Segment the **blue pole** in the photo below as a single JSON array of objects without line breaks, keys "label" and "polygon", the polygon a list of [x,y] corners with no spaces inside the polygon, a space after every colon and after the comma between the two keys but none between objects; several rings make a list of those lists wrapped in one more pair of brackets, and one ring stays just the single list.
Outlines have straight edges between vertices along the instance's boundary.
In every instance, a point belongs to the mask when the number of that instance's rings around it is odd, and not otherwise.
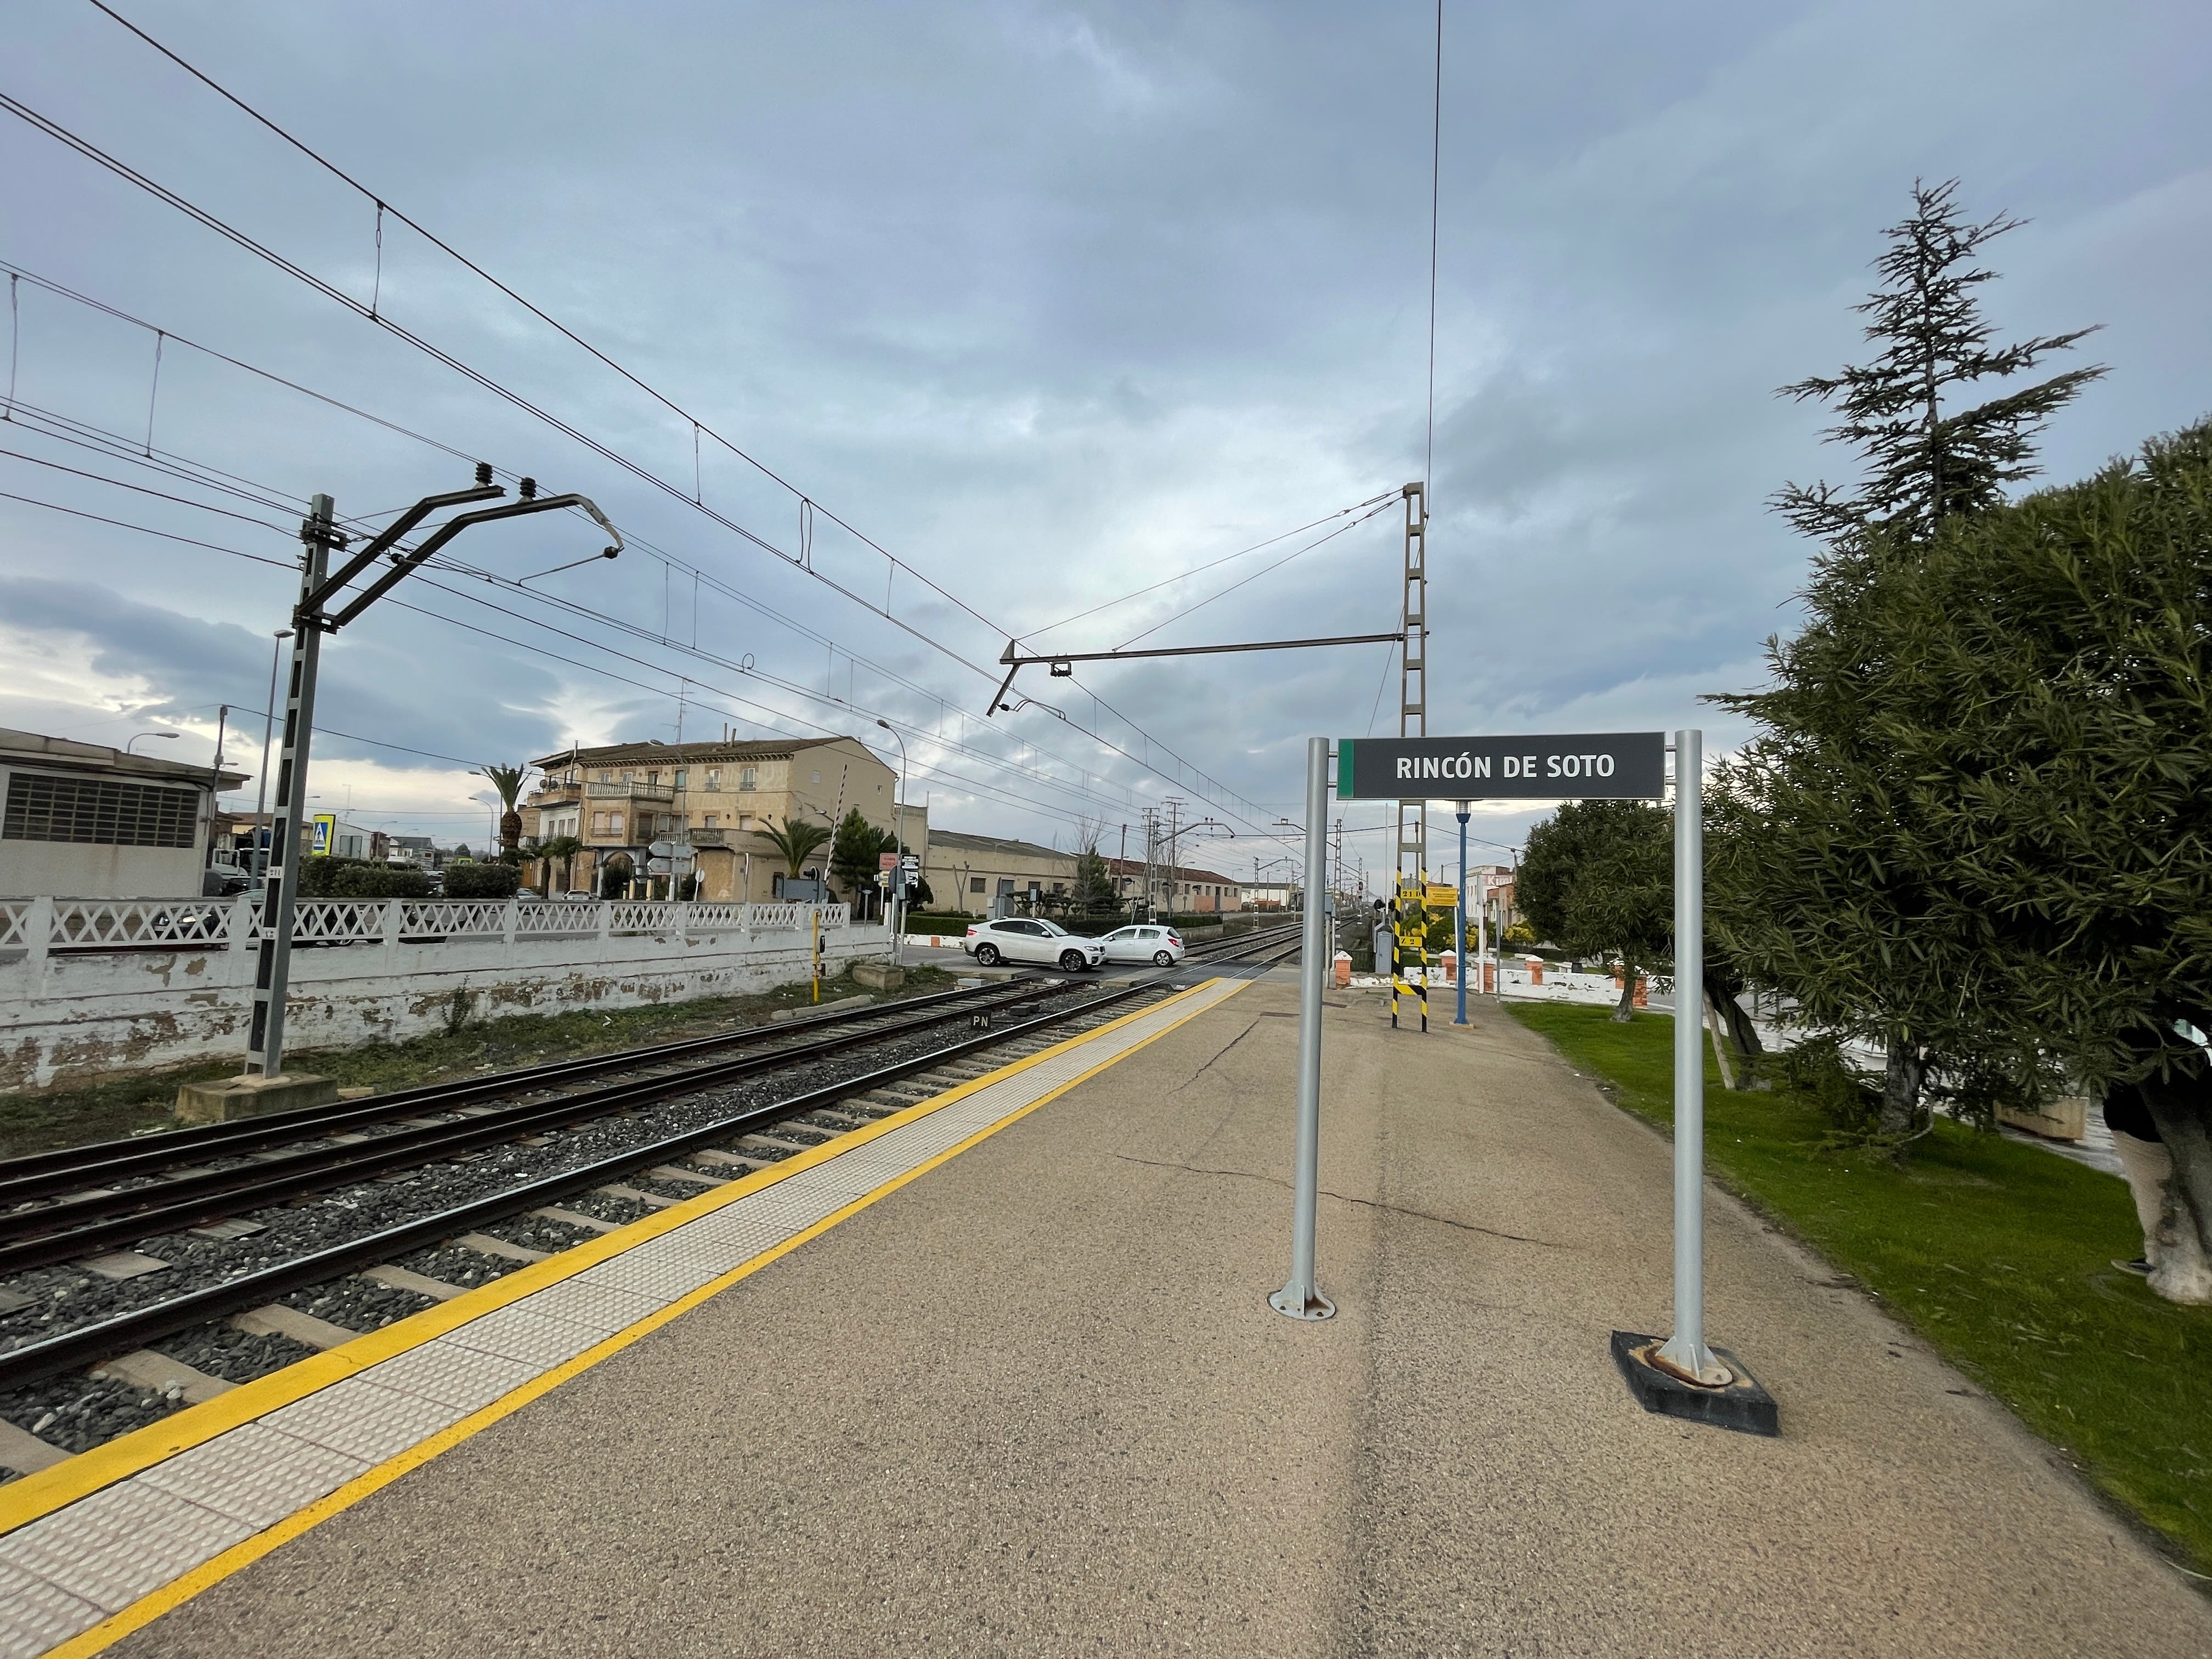
[{"label": "blue pole", "polygon": [[1470,814],[1466,802],[1455,803],[1455,815],[1459,828],[1459,865],[1458,900],[1456,908],[1455,951],[1456,964],[1457,998],[1455,1025],[1465,1026],[1469,1024],[1467,1009],[1468,978],[1466,915],[1468,912],[1468,825]]}]

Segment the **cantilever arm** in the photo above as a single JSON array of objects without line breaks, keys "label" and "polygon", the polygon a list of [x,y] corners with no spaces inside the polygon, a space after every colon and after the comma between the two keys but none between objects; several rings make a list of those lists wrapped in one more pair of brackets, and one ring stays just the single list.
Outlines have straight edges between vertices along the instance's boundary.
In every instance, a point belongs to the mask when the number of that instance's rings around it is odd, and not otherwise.
[{"label": "cantilever arm", "polygon": [[341,591],[429,514],[447,506],[459,506],[504,496],[504,487],[494,484],[483,484],[467,489],[429,496],[415,504],[375,538],[303,601],[301,609],[306,615],[319,615],[325,603]]},{"label": "cantilever arm", "polygon": [[574,493],[519,501],[458,515],[446,522],[343,611],[325,621],[318,617],[315,623],[327,632],[337,631],[466,528],[478,524],[579,506],[616,539],[614,551],[621,551],[622,538],[601,511],[587,497]]}]

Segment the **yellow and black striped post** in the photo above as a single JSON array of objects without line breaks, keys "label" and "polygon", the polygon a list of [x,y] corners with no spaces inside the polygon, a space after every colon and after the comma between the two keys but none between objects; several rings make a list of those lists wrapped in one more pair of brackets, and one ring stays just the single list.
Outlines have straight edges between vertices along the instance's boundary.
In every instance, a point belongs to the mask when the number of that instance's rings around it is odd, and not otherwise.
[{"label": "yellow and black striped post", "polygon": [[[1427,983],[1428,966],[1426,947],[1427,913],[1424,896],[1426,884],[1425,871],[1418,878],[1401,882],[1393,908],[1393,944],[1391,1016],[1392,1029],[1398,1028],[1398,1000],[1402,994],[1419,997],[1422,1032],[1428,1030]],[[1409,964],[1420,968],[1419,978],[1409,981],[1404,971]]]}]

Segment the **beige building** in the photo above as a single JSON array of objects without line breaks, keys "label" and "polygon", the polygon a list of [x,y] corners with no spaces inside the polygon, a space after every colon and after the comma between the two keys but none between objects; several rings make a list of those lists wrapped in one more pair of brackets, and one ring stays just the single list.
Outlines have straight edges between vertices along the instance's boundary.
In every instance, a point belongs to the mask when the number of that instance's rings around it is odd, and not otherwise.
[{"label": "beige building", "polygon": [[929,835],[922,870],[933,894],[932,909],[997,917],[1014,914],[1017,901],[1026,899],[1033,889],[1046,895],[1072,893],[1075,878],[1076,855],[1025,842],[939,830]]},{"label": "beige building", "polygon": [[[688,841],[696,856],[702,900],[765,902],[780,896],[788,866],[763,830],[796,821],[830,829],[855,806],[878,829],[892,830],[896,771],[856,738],[843,736],[811,741],[781,739],[665,744],[655,741],[577,749],[539,757],[532,763],[544,775],[521,805],[526,841],[546,842],[567,835],[585,842],[585,850],[550,871],[550,891],[647,890],[648,847],[657,840]],[[827,874],[831,845],[826,841],[804,863],[808,876]],[[926,814],[910,807],[906,813],[908,837],[927,841]],[[535,882],[547,874],[534,866],[526,875]],[[666,890],[662,879],[650,884],[656,895]]]},{"label": "beige building", "polygon": [[0,896],[94,898],[201,896],[217,790],[236,788],[246,776],[21,731],[0,731]]}]

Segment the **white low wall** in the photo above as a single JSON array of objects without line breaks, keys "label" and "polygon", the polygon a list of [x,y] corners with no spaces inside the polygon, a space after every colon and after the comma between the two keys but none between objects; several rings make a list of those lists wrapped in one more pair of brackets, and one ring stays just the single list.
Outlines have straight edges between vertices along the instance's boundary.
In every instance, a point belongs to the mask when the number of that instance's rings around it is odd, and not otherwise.
[{"label": "white low wall", "polygon": [[[623,1007],[761,991],[808,977],[817,916],[812,906],[779,904],[307,900],[298,905],[287,1014],[287,1050],[339,1047],[422,1035],[465,1020],[590,1007]],[[36,1089],[217,1056],[244,1058],[259,936],[257,906],[244,897],[224,901],[0,899],[0,1093]],[[851,925],[843,905],[817,911],[827,972],[890,951],[884,927]]]}]

